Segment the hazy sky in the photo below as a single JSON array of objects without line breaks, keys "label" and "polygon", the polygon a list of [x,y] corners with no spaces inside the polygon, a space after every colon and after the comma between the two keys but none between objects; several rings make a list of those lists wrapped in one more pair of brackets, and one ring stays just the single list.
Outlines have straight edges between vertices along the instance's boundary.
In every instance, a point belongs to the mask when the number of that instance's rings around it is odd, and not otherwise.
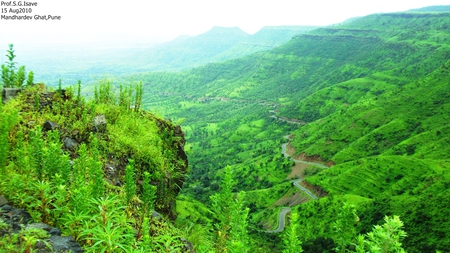
[{"label": "hazy sky", "polygon": [[77,41],[123,40],[135,42],[146,42],[156,39],[170,40],[180,35],[197,35],[205,32],[215,26],[233,27],[237,26],[249,33],[254,33],[264,26],[289,25],[329,25],[341,22],[351,17],[362,16],[374,13],[404,11],[409,9],[435,5],[450,5],[450,0],[308,0],[278,0],[274,1],[256,0],[120,0],[26,0],[39,3],[30,15],[60,15],[63,19],[59,21],[30,20],[26,21],[10,21],[0,20],[0,47],[5,48],[5,43],[31,42],[38,43],[58,42],[65,43],[76,40]]}]

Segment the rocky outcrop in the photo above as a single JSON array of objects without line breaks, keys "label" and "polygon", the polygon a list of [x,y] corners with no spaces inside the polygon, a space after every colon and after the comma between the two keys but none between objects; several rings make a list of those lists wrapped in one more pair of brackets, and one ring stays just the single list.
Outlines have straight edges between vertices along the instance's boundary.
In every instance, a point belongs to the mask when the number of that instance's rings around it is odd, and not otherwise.
[{"label": "rocky outcrop", "polygon": [[[58,229],[43,223],[32,223],[30,214],[22,209],[18,209],[9,205],[6,199],[2,196],[0,196],[0,220],[7,226],[0,226],[0,236],[3,237],[13,234],[25,235],[27,230],[31,231],[32,229],[37,230],[42,230],[43,238],[40,238],[32,247],[32,252],[50,252],[63,253],[69,252],[76,253],[80,253],[84,252],[78,243],[70,236],[61,236],[61,231]],[[15,243],[20,243],[22,239],[20,239]],[[20,248],[20,245],[15,245],[19,248]]]}]

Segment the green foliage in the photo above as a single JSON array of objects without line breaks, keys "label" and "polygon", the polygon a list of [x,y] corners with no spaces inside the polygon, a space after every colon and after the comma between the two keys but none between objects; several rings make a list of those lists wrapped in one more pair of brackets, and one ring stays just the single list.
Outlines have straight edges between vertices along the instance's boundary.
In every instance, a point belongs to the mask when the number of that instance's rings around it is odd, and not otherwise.
[{"label": "green foliage", "polygon": [[[17,253],[24,252],[34,252],[34,246],[39,242],[46,246],[48,251],[52,249],[51,245],[44,239],[49,237],[47,231],[37,228],[26,228],[28,229],[23,229],[17,234],[12,233],[1,237],[0,240],[0,249],[5,250],[5,252]],[[5,224],[2,219],[0,220],[0,226],[10,229],[2,224]]]},{"label": "green foliage", "polygon": [[333,227],[334,240],[337,244],[336,252],[340,252],[344,253],[347,252],[347,247],[356,233],[356,229],[355,224],[359,221],[359,217],[356,214],[356,210],[354,205],[346,203],[341,207],[337,216],[337,220],[334,222]]},{"label": "green foliage", "polygon": [[[128,251],[148,248],[148,236],[145,247],[142,235],[146,234],[150,236],[153,245],[151,249],[157,252],[164,248],[178,250],[184,247],[179,231],[163,218],[149,222],[148,218],[154,208],[163,215],[172,214],[169,205],[178,191],[177,180],[184,177],[184,162],[177,155],[180,138],[175,136],[170,137],[162,134],[163,129],[170,133],[175,126],[148,113],[122,109],[116,105],[90,104],[78,98],[69,89],[64,97],[45,91],[43,87],[38,85],[24,89],[20,96],[4,105],[0,109],[2,133],[2,155],[5,160],[1,167],[0,182],[0,192],[17,207],[26,208],[36,222],[44,222],[59,227],[64,234],[71,235],[89,252],[113,252],[121,250]],[[92,121],[96,114],[106,114],[108,127],[99,132],[92,132]],[[11,252],[9,244],[14,243],[19,247],[19,236],[12,236],[0,241],[1,249]],[[106,162],[117,164],[118,177],[110,179],[110,175],[104,173],[103,167]],[[133,165],[133,175],[127,179],[124,157],[137,161]],[[44,130],[41,126],[46,120],[57,123],[57,130]],[[115,139],[123,128],[145,132],[144,135],[131,131],[128,136]],[[70,138],[77,141],[74,148],[69,148],[61,142]],[[136,183],[141,180],[146,182],[141,191],[136,191]],[[155,186],[150,183],[158,182],[163,178],[170,183]],[[112,179],[120,182],[123,186],[112,185]],[[40,105],[38,109],[33,104],[34,98]],[[134,190],[128,189],[130,185],[134,185]],[[145,218],[149,224],[143,225]],[[128,203],[127,195],[132,198]],[[140,231],[136,236],[134,230]],[[124,179],[118,175],[125,175]]]},{"label": "green foliage", "polygon": [[40,126],[36,126],[33,131],[31,135],[31,154],[33,167],[37,177],[39,180],[43,180],[45,178],[46,174],[44,170],[44,159],[45,155],[44,150],[44,141],[42,132],[42,128]]},{"label": "green foliage", "polygon": [[4,87],[22,87],[27,79],[26,85],[28,86],[33,83],[33,73],[30,71],[28,75],[28,80],[25,69],[25,66],[21,66],[16,70],[16,64],[17,64],[14,60],[16,56],[14,52],[15,52],[13,48],[13,44],[9,44],[9,48],[7,51],[6,57],[8,58],[8,63],[1,65],[2,73],[2,81]]},{"label": "green foliage", "polygon": [[217,233],[216,243],[215,247],[218,252],[247,252],[249,249],[248,241],[246,240],[247,236],[247,218],[249,210],[248,208],[244,208],[244,204],[243,200],[244,196],[243,192],[239,193],[235,199],[235,197],[232,191],[235,183],[232,177],[232,172],[230,167],[226,167],[224,170],[224,177],[220,186],[221,190],[220,193],[211,196],[212,208],[213,211],[217,220],[215,226]]},{"label": "green foliage", "polygon": [[30,86],[34,84],[34,73],[33,71],[29,71],[27,77],[26,86]]},{"label": "green foliage", "polygon": [[144,172],[143,182],[142,189],[143,187],[142,194],[142,199],[145,210],[148,211],[154,209],[154,202],[156,198],[156,187],[150,184],[150,175],[148,172]]},{"label": "green foliage", "polygon": [[58,91],[61,91],[62,89],[62,80],[60,79],[58,79]]},{"label": "green foliage", "polygon": [[[291,144],[298,152],[338,164],[328,169],[319,170],[305,169],[306,181],[321,187],[336,198],[330,204],[319,200],[317,204],[302,204],[300,223],[305,227],[302,241],[309,245],[317,241],[331,249],[333,222],[342,204],[338,199],[354,204],[361,210],[361,217],[371,217],[369,221],[361,221],[354,229],[365,232],[382,219],[361,205],[371,205],[373,199],[387,199],[385,214],[401,213],[409,230],[433,231],[430,236],[416,232],[417,240],[410,235],[403,244],[409,252],[423,252],[427,249],[443,248],[443,225],[427,226],[414,214],[408,219],[406,212],[413,212],[419,204],[419,200],[436,204],[437,196],[445,191],[449,181],[448,172],[448,103],[444,94],[449,94],[449,46],[448,13],[404,15],[400,13],[370,15],[344,25],[322,28],[297,36],[287,43],[273,50],[234,60],[208,65],[179,73],[147,73],[125,77],[144,80],[146,91],[143,101],[144,108],[164,112],[165,116],[176,119],[182,118],[188,144],[191,169],[190,177],[184,185],[183,193],[204,202],[219,189],[220,168],[230,165],[240,188],[250,195],[250,226],[260,226],[267,219],[270,207],[287,192],[289,185],[281,187],[292,165],[280,155],[281,137],[291,132],[295,136]],[[270,116],[276,116],[304,121],[308,124],[289,125]],[[429,218],[431,224],[443,219],[445,213],[437,213]],[[401,200],[415,203],[402,209]],[[431,196],[432,201],[417,197],[424,195]]]},{"label": "green foliage", "polygon": [[98,86],[95,86],[94,97],[94,102],[98,104],[98,103],[111,104],[115,104],[115,97],[112,91],[110,90],[112,89],[111,82],[108,80],[104,80],[100,82]]},{"label": "green foliage", "polygon": [[402,230],[403,226],[403,223],[398,216],[389,217],[387,215],[384,219],[386,223],[381,226],[376,224],[371,232],[367,233],[367,235],[359,235],[357,238],[356,252],[361,253],[369,252],[380,253],[386,253],[391,252],[402,253],[407,252],[402,248],[402,244],[401,242],[404,237],[406,237],[406,233]]},{"label": "green foliage", "polygon": [[104,198],[103,197],[96,200],[92,200],[91,204],[98,210],[90,220],[90,221],[80,235],[82,239],[87,240],[87,243],[91,245],[89,248],[89,252],[113,252],[118,250],[129,251],[133,239],[132,229],[126,224],[126,220],[123,215],[120,214],[124,212],[124,207],[119,205],[118,204],[118,200],[116,200],[115,196],[111,197]]},{"label": "green foliage", "polygon": [[136,85],[136,94],[134,110],[137,111],[139,111],[141,106],[143,94],[144,93],[143,86],[142,82],[141,82]]},{"label": "green foliage", "polygon": [[25,68],[25,66],[20,66],[18,70],[17,69],[15,84],[14,82],[14,87],[21,87],[25,81],[26,77]]},{"label": "green foliage", "polygon": [[298,253],[303,252],[301,245],[302,243],[300,239],[299,239],[297,235],[298,227],[298,213],[294,212],[292,212],[290,216],[290,223],[283,234],[283,238],[284,248],[282,251],[284,253]]},{"label": "green foliage", "polygon": [[10,132],[17,123],[18,117],[18,115],[16,111],[11,112],[11,113],[5,111],[4,112],[2,107],[0,104],[0,171],[7,165],[8,157],[10,149],[9,134]]},{"label": "green foliage", "polygon": [[81,101],[81,82],[82,81],[78,80],[77,85],[77,95],[76,99],[77,101]]},{"label": "green foliage", "polygon": [[219,252],[226,252],[226,248],[227,238],[230,230],[232,229],[231,224],[231,212],[234,201],[233,193],[232,192],[234,184],[235,184],[232,178],[231,169],[230,167],[226,167],[224,177],[220,187],[221,189],[220,193],[217,194],[210,197],[212,204],[212,209],[218,221],[215,225],[217,232],[216,247]]},{"label": "green foliage", "polygon": [[136,188],[134,166],[134,160],[129,160],[128,163],[127,167],[126,165],[125,178],[125,183],[126,201],[129,205],[130,204],[133,197],[135,196],[136,192]]},{"label": "green foliage", "polygon": [[8,58],[8,61],[6,65],[2,64],[2,77],[3,85],[6,87],[14,87],[15,85],[15,68],[16,62],[13,61],[16,56],[13,49],[13,44],[9,44],[9,48],[7,51],[6,57]]},{"label": "green foliage", "polygon": [[246,207],[245,198],[245,192],[242,191],[237,194],[234,205],[233,209],[231,211],[231,218],[230,222],[231,230],[229,236],[228,248],[230,252],[241,252],[239,253],[251,252],[251,249],[249,241],[248,232],[248,220],[249,208]]},{"label": "green foliage", "polygon": [[[352,249],[348,245],[353,234],[366,233],[386,215],[398,214],[403,217],[407,234],[402,246],[409,252],[423,252],[447,249],[448,217],[449,153],[449,75],[449,13],[388,13],[368,16],[343,25],[322,28],[294,38],[286,44],[270,51],[177,73],[146,73],[124,78],[144,80],[146,94],[142,94],[143,86],[114,85],[112,81],[104,81],[94,91],[94,104],[75,107],[73,101],[54,106],[63,124],[72,134],[75,129],[67,126],[75,122],[86,148],[82,144],[76,149],[72,182],[65,188],[56,188],[49,192],[50,214],[36,214],[42,205],[34,205],[34,217],[53,217],[52,210],[63,210],[59,203],[66,198],[73,213],[56,212],[69,225],[65,228],[89,246],[95,245],[99,250],[112,249],[105,238],[81,233],[87,231],[128,234],[127,224],[133,224],[142,238],[122,245],[127,249],[132,245],[148,245],[142,248],[172,251],[181,248],[179,237],[172,232],[146,233],[147,228],[157,226],[143,218],[133,218],[152,203],[152,190],[149,183],[157,184],[154,207],[161,210],[172,205],[185,174],[176,155],[180,147],[188,148],[191,172],[182,192],[189,196],[179,200],[185,220],[190,209],[194,220],[205,223],[215,218],[217,251],[244,250],[245,242],[235,238],[257,238],[276,249],[280,248],[281,240],[259,235],[261,225],[268,217],[275,218],[267,208],[277,209],[275,202],[290,191],[291,183],[285,180],[292,164],[279,153],[283,135],[293,132],[294,140],[290,143],[296,151],[336,165],[319,171],[305,169],[306,181],[330,194],[326,197],[291,208],[299,214],[297,234],[305,251],[317,252]],[[87,140],[91,120],[98,114],[104,115],[108,122],[104,132],[97,132],[99,161],[118,162],[123,177],[127,159],[135,160],[133,181],[145,181],[142,192],[106,184],[105,194],[119,196],[111,202],[122,207],[132,203],[124,218],[108,214],[110,208],[101,208],[86,200],[98,195],[91,184],[100,185],[99,168],[88,158],[98,151]],[[6,173],[1,185],[5,194],[11,195],[22,187],[30,198],[16,196],[13,200],[20,204],[40,203],[41,197],[31,193],[37,188],[14,171],[16,164],[26,164],[26,160],[15,160],[14,148],[3,169]],[[142,107],[163,113],[168,117],[176,119],[185,118],[183,123],[188,144],[177,141],[174,128],[164,127],[166,123],[143,112],[128,114]],[[369,237],[359,236],[359,250],[370,250],[380,238],[375,235],[385,233],[382,226]],[[36,96],[36,108],[48,118],[54,119],[44,102],[44,93]],[[246,214],[238,188],[247,191],[250,212]],[[224,174],[224,182],[218,183],[223,167],[233,171],[233,178]],[[54,148],[45,134],[42,154]],[[88,215],[97,217],[95,222],[103,222],[103,226],[95,231]],[[25,144],[25,152],[34,153],[32,130],[29,144]],[[212,203],[213,216],[197,200]],[[361,221],[355,226],[356,217],[352,203],[360,210]],[[14,144],[18,138],[13,131],[4,136]],[[46,181],[50,170],[42,167],[41,177]],[[109,229],[102,215],[112,218]],[[198,241],[208,241],[201,231]],[[114,225],[123,225],[123,230],[114,231]],[[9,78],[9,69],[2,67],[2,72]],[[31,117],[21,114],[26,123]],[[54,176],[55,183],[65,182]],[[251,232],[245,237],[246,228]]]}]

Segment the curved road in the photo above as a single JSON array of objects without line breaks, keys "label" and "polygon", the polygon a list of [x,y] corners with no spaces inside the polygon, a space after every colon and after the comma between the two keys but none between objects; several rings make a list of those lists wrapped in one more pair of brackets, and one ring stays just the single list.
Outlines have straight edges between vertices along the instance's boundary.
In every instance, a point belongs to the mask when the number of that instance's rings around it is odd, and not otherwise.
[{"label": "curved road", "polygon": [[[284,230],[285,224],[285,218],[287,213],[291,211],[290,207],[285,207],[280,211],[279,218],[279,224],[277,229],[273,230],[265,231],[268,233],[276,233],[281,232]],[[318,163],[299,160],[293,158],[286,153],[288,143],[286,143],[282,144],[282,153],[284,157],[295,162],[300,163],[316,166],[322,168],[328,168],[326,165]],[[301,180],[303,179],[298,179],[293,181],[293,185],[295,186],[305,193],[313,199],[318,199],[318,197],[310,191],[304,187],[300,185]],[[284,136],[289,140],[290,140],[289,137]]]},{"label": "curved road", "polygon": [[286,158],[292,161],[300,163],[305,164],[316,166],[320,168],[329,168],[325,165],[320,163],[304,161],[302,160],[295,159],[290,156],[286,153],[287,149],[287,146],[289,143],[290,142],[282,144],[282,153],[284,156]]},{"label": "curved road", "polygon": [[275,233],[282,232],[284,230],[285,224],[285,218],[287,213],[290,212],[291,209],[289,207],[285,207],[280,211],[279,218],[279,223],[278,228],[274,230],[266,231],[264,232],[271,233]]},{"label": "curved road", "polygon": [[294,186],[295,186],[311,197],[313,199],[318,199],[318,197],[307,189],[299,184],[302,180],[303,179],[298,179],[294,181],[293,182]]}]

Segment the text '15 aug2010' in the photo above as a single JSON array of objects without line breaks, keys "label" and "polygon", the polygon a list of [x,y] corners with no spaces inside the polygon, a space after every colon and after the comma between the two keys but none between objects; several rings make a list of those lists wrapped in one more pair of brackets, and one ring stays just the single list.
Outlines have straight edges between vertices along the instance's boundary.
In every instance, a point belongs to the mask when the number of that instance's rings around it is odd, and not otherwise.
[{"label": "text '15 aug2010'", "polygon": [[41,4],[36,1],[0,1],[0,20],[15,20],[19,21],[24,20],[55,21],[57,21],[62,19],[61,15],[57,15],[53,14],[45,13],[45,6],[41,6]]}]

